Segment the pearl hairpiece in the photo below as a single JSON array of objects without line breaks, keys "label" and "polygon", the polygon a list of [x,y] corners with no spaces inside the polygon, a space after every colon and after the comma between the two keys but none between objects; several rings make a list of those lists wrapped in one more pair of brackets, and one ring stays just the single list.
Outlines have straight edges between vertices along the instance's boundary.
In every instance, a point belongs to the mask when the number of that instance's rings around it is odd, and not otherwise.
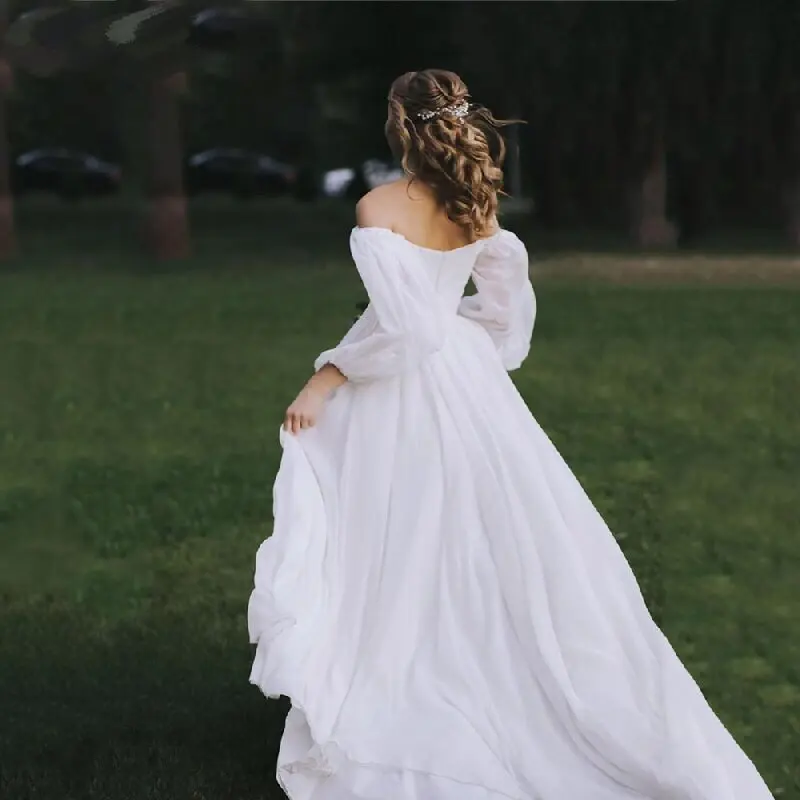
[{"label": "pearl hairpiece", "polygon": [[469,113],[470,105],[466,100],[459,103],[436,110],[425,109],[415,114],[420,120],[427,121],[445,115],[452,116],[458,119],[463,119]]}]

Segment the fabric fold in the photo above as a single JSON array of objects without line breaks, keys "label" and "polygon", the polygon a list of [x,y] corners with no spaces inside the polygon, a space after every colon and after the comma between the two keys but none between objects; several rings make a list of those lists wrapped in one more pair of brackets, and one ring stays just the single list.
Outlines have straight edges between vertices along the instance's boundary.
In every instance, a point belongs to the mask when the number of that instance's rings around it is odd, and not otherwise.
[{"label": "fabric fold", "polygon": [[488,333],[495,345],[505,368],[509,371],[519,368],[528,354],[537,310],[535,294],[529,276],[529,257],[523,243],[513,234],[503,230],[500,235],[488,245],[479,257],[472,274],[477,291],[474,295],[464,297],[459,304],[458,312],[461,316],[479,323]]},{"label": "fabric fold", "polygon": [[358,383],[400,375],[412,370],[443,346],[447,327],[446,312],[436,294],[435,288],[413,254],[386,245],[386,238],[395,235],[388,231],[371,228],[355,228],[351,235],[350,243],[352,256],[370,300],[368,308],[337,346],[321,353],[315,361],[316,371],[327,363],[334,364],[349,380]]}]

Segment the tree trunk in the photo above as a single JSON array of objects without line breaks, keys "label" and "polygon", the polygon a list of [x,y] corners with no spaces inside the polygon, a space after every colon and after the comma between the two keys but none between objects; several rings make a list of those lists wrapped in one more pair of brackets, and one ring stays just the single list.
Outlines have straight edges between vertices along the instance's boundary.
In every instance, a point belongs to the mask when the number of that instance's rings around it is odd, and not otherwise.
[{"label": "tree trunk", "polygon": [[183,150],[181,141],[179,95],[185,89],[186,77],[184,71],[148,76],[146,115],[144,129],[146,150],[144,167],[145,175],[145,203],[144,236],[150,252],[160,259],[179,259],[187,257],[191,253],[186,200],[183,183]]},{"label": "tree trunk", "polygon": [[788,115],[789,121],[787,128],[789,134],[784,156],[784,166],[787,177],[784,187],[784,196],[786,227],[787,234],[790,242],[794,247],[800,247],[800,144],[796,141],[800,133],[800,111],[791,110]]},{"label": "tree trunk", "polygon": [[562,222],[559,189],[561,181],[562,162],[558,148],[558,141],[555,126],[549,127],[543,120],[541,125],[532,124],[526,128],[525,134],[527,138],[531,165],[531,180],[535,219],[544,230],[556,230]]},{"label": "tree trunk", "polygon": [[800,181],[795,180],[795,184],[787,189],[785,198],[787,221],[787,232],[790,243],[793,247],[800,247]]},{"label": "tree trunk", "polygon": [[631,232],[636,243],[644,247],[673,247],[677,244],[678,234],[677,228],[667,217],[667,178],[666,151],[660,125],[653,128],[649,125],[640,126],[639,136],[646,137],[641,141],[648,156],[640,162],[641,166],[636,172],[631,193]]},{"label": "tree trunk", "polygon": [[[7,97],[12,87],[13,74],[9,63],[0,50],[0,259],[5,259],[11,256],[16,250],[16,242],[14,226],[14,218],[13,199],[10,182],[9,147],[7,131]],[[4,5],[0,11],[0,42],[5,34],[7,26],[7,11]]]}]

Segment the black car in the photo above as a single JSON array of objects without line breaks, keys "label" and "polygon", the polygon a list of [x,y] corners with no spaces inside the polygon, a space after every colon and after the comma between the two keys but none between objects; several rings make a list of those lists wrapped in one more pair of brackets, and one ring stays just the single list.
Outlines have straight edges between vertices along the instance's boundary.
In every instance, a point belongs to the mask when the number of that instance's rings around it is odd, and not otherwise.
[{"label": "black car", "polygon": [[64,199],[77,199],[83,197],[94,197],[114,194],[120,189],[121,173],[119,167],[89,154],[62,148],[44,148],[27,152],[16,158],[12,171],[12,187],[15,194],[23,194],[31,192],[44,192],[54,194]]},{"label": "black car", "polygon": [[297,173],[295,169],[268,156],[248,150],[232,148],[214,148],[193,155],[188,160],[186,168],[186,189],[189,194],[214,193],[228,194],[242,198],[261,196],[273,197],[295,194],[297,182]]}]

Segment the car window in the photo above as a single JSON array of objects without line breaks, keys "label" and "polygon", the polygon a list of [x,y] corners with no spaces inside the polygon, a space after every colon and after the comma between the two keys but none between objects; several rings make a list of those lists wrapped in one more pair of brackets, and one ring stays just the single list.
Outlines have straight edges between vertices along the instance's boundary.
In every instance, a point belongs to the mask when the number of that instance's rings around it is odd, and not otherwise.
[{"label": "car window", "polygon": [[287,170],[287,166],[268,156],[261,156],[257,158],[257,165],[263,170],[278,173],[282,173]]},{"label": "car window", "polygon": [[65,171],[80,171],[86,169],[87,160],[85,156],[76,154],[71,154],[58,157],[58,168]]},{"label": "car window", "polygon": [[87,161],[86,157],[80,154],[55,154],[44,157],[41,161],[46,163],[47,168],[63,170],[77,170],[84,169]]},{"label": "car window", "polygon": [[241,156],[224,156],[209,160],[208,166],[219,171],[246,171],[253,168],[254,160],[243,155]]},{"label": "car window", "polygon": [[63,161],[57,156],[45,156],[40,158],[32,159],[28,162],[33,166],[42,169],[59,169],[62,165]]},{"label": "car window", "polygon": [[228,170],[235,169],[241,160],[235,157],[227,156],[218,156],[209,159],[207,163],[208,167],[218,170]]}]

